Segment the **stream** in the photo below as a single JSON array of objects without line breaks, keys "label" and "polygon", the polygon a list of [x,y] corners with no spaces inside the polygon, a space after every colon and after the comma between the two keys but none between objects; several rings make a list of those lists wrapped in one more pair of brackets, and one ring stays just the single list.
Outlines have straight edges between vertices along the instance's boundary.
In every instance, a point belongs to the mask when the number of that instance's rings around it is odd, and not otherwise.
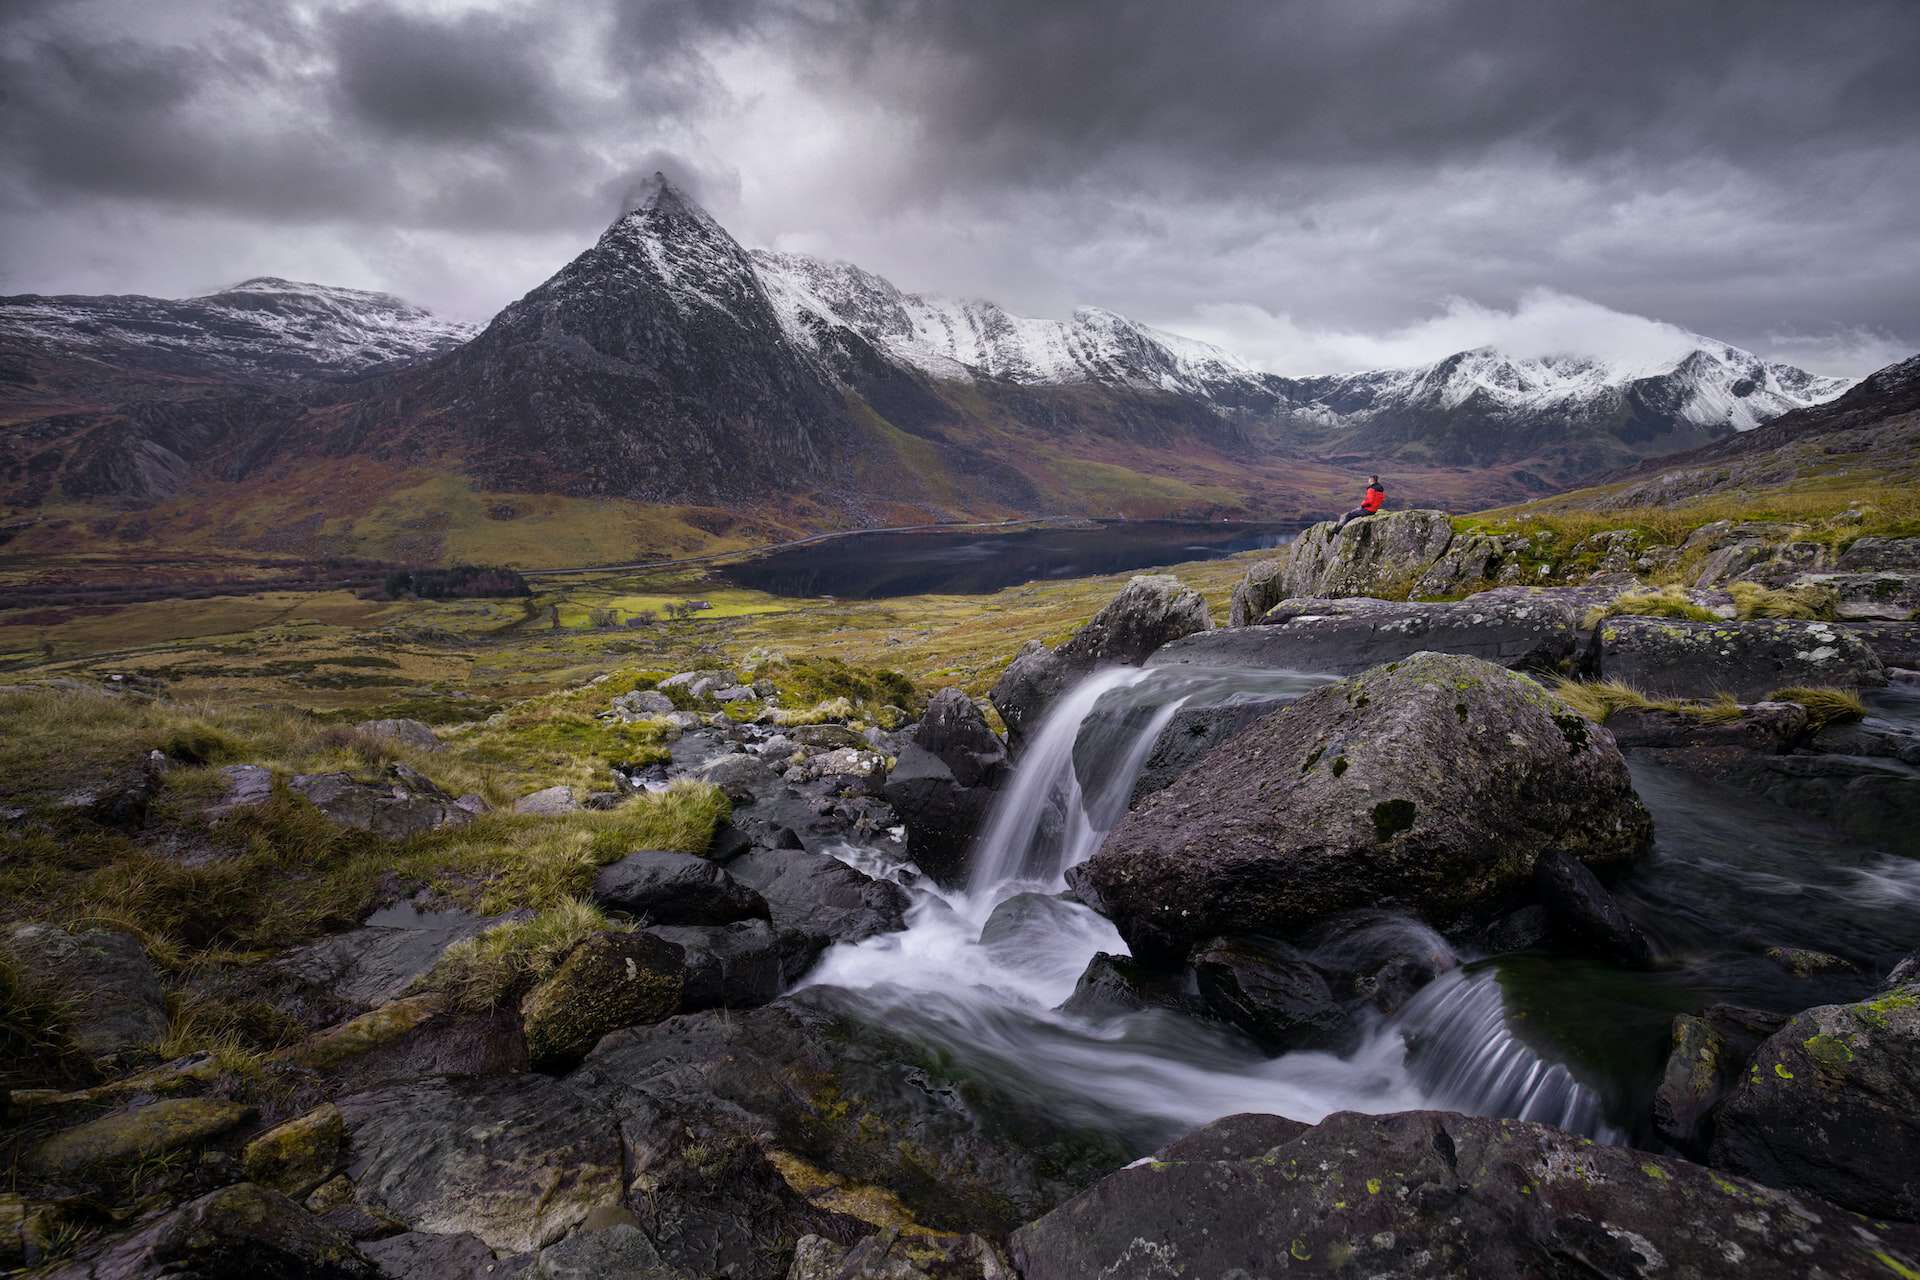
[{"label": "stream", "polygon": [[[1059,895],[1067,868],[1089,856],[1124,812],[1136,778],[1160,733],[1179,708],[1243,699],[1286,701],[1326,682],[1325,676],[1181,668],[1116,668],[1094,674],[1061,698],[1027,747],[975,847],[973,878],[964,891],[947,891],[863,848],[840,847],[842,860],[907,884],[915,899],[905,931],[831,949],[802,984],[840,987],[866,1016],[1032,1099],[1075,1126],[1118,1137],[1143,1152],[1224,1114],[1261,1110],[1312,1123],[1337,1110],[1389,1111],[1425,1107],[1544,1121],[1600,1141],[1651,1143],[1647,1109],[1665,1057],[1671,1016],[1723,1001],[1783,1011],[1863,996],[1914,941],[1920,864],[1861,848],[1835,833],[1657,766],[1633,760],[1636,787],[1656,818],[1656,851],[1615,888],[1625,905],[1677,958],[1670,969],[1640,974],[1546,952],[1488,958],[1461,951],[1414,920],[1374,914],[1335,934],[1326,961],[1419,948],[1445,970],[1390,1017],[1372,1013],[1352,1053],[1291,1052],[1271,1057],[1226,1027],[1157,1009],[1092,1018],[1057,1011],[1096,952],[1124,955],[1127,947],[1106,919]],[[1835,951],[1861,962],[1865,973],[1795,979],[1763,955],[1776,942]],[[984,943],[980,937],[996,907],[1022,896],[1020,910]],[[1888,694],[1876,711],[1903,720],[1920,712],[1903,694]]]}]

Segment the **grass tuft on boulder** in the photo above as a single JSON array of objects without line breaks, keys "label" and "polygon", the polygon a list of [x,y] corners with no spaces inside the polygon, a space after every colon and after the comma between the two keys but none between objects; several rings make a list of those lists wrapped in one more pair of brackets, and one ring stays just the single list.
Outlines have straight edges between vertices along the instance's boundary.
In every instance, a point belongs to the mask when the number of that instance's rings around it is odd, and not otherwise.
[{"label": "grass tuft on boulder", "polygon": [[1798,686],[1778,689],[1768,695],[1769,701],[1792,702],[1804,707],[1808,711],[1810,727],[1815,731],[1832,724],[1855,722],[1864,718],[1867,710],[1859,694],[1852,689],[1833,687]]}]

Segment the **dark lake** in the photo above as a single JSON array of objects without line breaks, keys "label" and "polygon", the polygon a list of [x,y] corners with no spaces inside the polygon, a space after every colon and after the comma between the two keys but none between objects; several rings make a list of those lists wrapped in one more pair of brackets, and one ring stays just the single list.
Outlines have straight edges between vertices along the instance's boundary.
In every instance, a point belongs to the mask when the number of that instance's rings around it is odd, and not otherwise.
[{"label": "dark lake", "polygon": [[927,593],[981,594],[1032,580],[1082,577],[1224,557],[1243,551],[1276,547],[1292,539],[1300,525],[1143,521],[1103,524],[1096,528],[1037,528],[1006,532],[930,532],[858,534],[787,550],[720,568],[717,572],[736,585],[785,596],[869,599]]}]

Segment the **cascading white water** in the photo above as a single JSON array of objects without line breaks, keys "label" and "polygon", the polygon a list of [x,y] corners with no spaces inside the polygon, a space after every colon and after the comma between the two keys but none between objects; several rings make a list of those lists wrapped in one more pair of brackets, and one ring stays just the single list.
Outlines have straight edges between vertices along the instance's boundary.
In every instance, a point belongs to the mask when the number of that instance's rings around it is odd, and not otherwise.
[{"label": "cascading white water", "polygon": [[[1391,920],[1346,934],[1339,947],[1367,946],[1369,937],[1418,931],[1424,948],[1450,968],[1391,1019],[1375,1017],[1353,1053],[1292,1052],[1271,1059],[1234,1034],[1161,1009],[1088,1020],[1057,1011],[1096,952],[1127,953],[1112,924],[1083,906],[1054,897],[1066,869],[1090,855],[1117,819],[1154,745],[1178,708],[1252,696],[1276,701],[1297,696],[1324,680],[1285,673],[1126,668],[1098,672],[1064,695],[1034,735],[976,846],[974,874],[965,892],[946,892],[918,880],[905,931],[831,949],[805,982],[855,991],[872,1016],[1047,1100],[1062,1117],[1149,1143],[1235,1111],[1269,1111],[1312,1122],[1337,1109],[1381,1111],[1429,1107],[1542,1119],[1591,1136],[1608,1138],[1597,1095],[1513,1037],[1492,974],[1462,974],[1445,942],[1414,922]],[[983,944],[980,933],[998,907],[1021,915],[1012,933]],[[875,871],[865,851],[844,849],[841,857]]]}]

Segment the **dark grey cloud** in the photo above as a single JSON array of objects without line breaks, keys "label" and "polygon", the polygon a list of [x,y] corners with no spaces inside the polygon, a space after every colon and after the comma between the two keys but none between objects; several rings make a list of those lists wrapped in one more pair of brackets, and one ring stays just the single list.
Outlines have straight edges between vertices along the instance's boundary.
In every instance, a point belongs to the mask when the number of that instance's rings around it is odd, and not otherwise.
[{"label": "dark grey cloud", "polygon": [[220,0],[68,0],[0,12],[1,288],[179,288],[268,270],[423,291],[427,303],[478,315],[529,287],[587,241],[654,168],[665,168],[749,240],[852,258],[916,287],[987,294],[1035,312],[1094,302],[1245,346],[1282,365],[1452,335],[1459,315],[1536,315],[1543,290],[1851,371],[1920,335],[1920,6],[1909,0],[1630,0],[1596,5],[1510,0],[555,0],[319,0],[297,9]]}]

